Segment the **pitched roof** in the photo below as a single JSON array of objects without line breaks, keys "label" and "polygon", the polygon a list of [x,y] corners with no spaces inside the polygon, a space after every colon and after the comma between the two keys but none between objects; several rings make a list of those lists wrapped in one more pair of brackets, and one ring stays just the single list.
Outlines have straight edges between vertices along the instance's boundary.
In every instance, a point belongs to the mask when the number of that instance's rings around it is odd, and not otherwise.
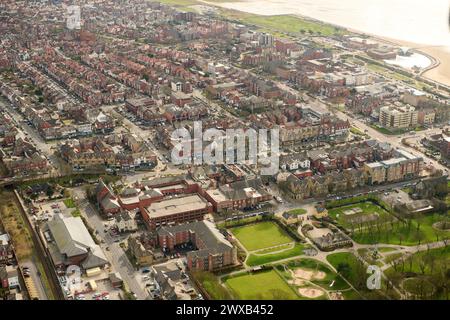
[{"label": "pitched roof", "polygon": [[106,264],[108,262],[102,250],[94,241],[88,231],[81,218],[79,217],[69,217],[63,218],[57,215],[56,215],[54,219],[48,222],[47,225],[56,244],[56,248],[59,253],[68,257],[86,254],[88,254],[88,256],[82,264],[84,268],[90,268]]}]

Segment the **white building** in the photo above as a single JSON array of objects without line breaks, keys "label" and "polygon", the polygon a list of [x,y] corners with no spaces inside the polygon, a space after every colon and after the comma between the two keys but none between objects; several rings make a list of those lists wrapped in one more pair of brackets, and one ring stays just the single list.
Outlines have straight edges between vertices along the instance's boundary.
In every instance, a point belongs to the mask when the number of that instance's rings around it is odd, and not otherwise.
[{"label": "white building", "polygon": [[386,128],[393,128],[397,129],[400,128],[404,128],[415,127],[418,123],[418,113],[414,107],[408,105],[396,106],[387,106],[380,108],[379,121],[382,126]]}]

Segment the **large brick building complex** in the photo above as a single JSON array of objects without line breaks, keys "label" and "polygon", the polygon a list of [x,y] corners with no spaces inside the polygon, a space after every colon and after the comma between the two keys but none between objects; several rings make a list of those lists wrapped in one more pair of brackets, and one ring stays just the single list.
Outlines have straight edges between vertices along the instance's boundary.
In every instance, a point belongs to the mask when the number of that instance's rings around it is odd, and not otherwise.
[{"label": "large brick building complex", "polygon": [[158,231],[158,243],[164,250],[172,250],[176,246],[187,243],[192,243],[196,250],[187,253],[187,260],[188,268],[192,270],[199,270],[214,271],[224,267],[236,264],[237,260],[236,248],[227,240],[211,222],[205,221],[194,222],[170,227],[161,227]]},{"label": "large brick building complex", "polygon": [[203,220],[205,214],[212,212],[213,206],[204,198],[197,194],[192,194],[186,196],[174,197],[155,202],[146,207],[142,207],[140,210],[142,216],[146,224],[149,229],[154,229],[160,226]]}]

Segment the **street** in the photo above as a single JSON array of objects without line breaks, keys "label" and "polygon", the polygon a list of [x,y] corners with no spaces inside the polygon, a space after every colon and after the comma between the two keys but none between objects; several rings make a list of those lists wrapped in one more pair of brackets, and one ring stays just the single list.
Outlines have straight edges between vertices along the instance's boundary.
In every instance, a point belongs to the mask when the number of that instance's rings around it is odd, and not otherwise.
[{"label": "street", "polygon": [[[137,281],[137,277],[139,273],[132,265],[128,259],[124,251],[116,241],[111,236],[108,232],[104,232],[105,228],[104,226],[105,222],[99,215],[97,211],[85,198],[84,191],[80,188],[74,188],[73,193],[74,199],[78,199],[78,205],[81,213],[89,223],[89,224],[96,232],[96,237],[102,242],[100,245],[108,260],[111,264],[114,270],[118,272],[130,290],[136,294],[138,300],[145,300],[148,296],[142,284]],[[108,246],[109,250],[106,249]]]}]

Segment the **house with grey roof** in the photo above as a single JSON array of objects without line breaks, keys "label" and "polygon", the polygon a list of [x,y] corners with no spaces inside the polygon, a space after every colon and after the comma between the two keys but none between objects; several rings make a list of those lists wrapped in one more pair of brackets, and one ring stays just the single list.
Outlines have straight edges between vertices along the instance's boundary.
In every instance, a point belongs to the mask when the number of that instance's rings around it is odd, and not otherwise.
[{"label": "house with grey roof", "polygon": [[100,246],[95,243],[89,232],[80,217],[63,217],[55,215],[54,219],[48,222],[43,229],[44,234],[48,235],[47,242],[48,250],[55,266],[60,267],[66,267],[70,265],[77,265],[81,267],[85,270],[98,267],[104,267],[108,262]]}]

